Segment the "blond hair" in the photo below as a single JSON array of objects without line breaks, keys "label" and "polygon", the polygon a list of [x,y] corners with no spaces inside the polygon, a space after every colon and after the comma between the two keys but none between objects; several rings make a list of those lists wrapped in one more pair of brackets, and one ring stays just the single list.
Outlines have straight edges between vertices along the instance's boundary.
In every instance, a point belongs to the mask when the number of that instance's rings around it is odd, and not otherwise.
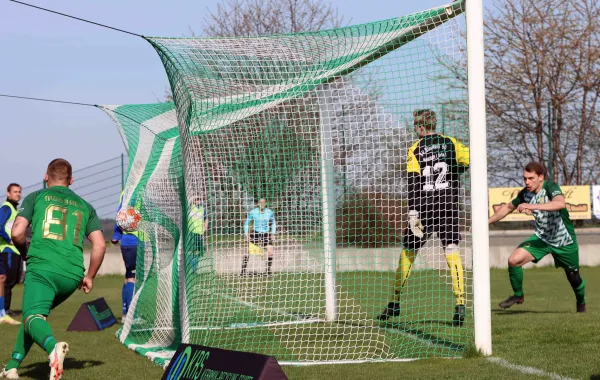
[{"label": "blond hair", "polygon": [[419,127],[423,127],[429,131],[435,131],[437,121],[435,112],[429,109],[422,109],[413,111],[414,123],[415,128]]}]

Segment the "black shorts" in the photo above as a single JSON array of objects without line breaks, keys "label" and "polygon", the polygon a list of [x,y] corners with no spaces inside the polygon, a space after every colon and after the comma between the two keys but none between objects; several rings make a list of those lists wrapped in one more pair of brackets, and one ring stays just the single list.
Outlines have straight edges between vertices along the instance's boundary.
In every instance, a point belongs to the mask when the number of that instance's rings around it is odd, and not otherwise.
[{"label": "black shorts", "polygon": [[419,250],[435,232],[437,234],[444,248],[451,244],[459,244],[461,238],[460,231],[459,205],[457,196],[450,194],[446,196],[441,196],[422,200],[420,205],[417,209],[421,222],[424,227],[424,236],[420,238],[414,235],[409,226],[403,231],[403,244],[404,248],[412,250]]},{"label": "black shorts", "polygon": [[125,265],[126,271],[125,278],[130,279],[135,278],[136,264],[137,246],[121,246],[122,257]]},{"label": "black shorts", "polygon": [[269,233],[258,233],[254,232],[250,237],[251,242],[256,245],[262,248],[264,248],[272,245],[272,241]]}]

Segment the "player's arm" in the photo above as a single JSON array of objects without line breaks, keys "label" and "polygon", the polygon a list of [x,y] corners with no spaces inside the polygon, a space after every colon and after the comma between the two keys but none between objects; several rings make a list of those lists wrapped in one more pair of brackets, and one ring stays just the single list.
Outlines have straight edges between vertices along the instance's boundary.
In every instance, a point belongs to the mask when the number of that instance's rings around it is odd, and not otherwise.
[{"label": "player's arm", "polygon": [[501,220],[518,208],[520,205],[525,204],[524,195],[527,192],[525,188],[518,193],[517,197],[510,202],[506,203],[499,208],[488,220],[488,224],[491,224]]},{"label": "player's arm", "polygon": [[551,211],[557,211],[561,210],[566,207],[566,201],[563,195],[556,195],[550,202],[542,204],[534,204],[524,203],[519,205],[518,208],[519,212],[522,212],[524,210],[528,210]]},{"label": "player's arm", "polygon": [[113,231],[114,232],[112,238],[111,237],[111,242],[112,244],[116,244],[121,240],[122,236],[122,231],[120,227],[115,223],[115,225]]},{"label": "player's arm", "polygon": [[456,156],[457,167],[455,169],[457,174],[461,174],[465,172],[469,168],[470,164],[470,152],[469,148],[456,139],[455,138],[451,138],[454,145]]},{"label": "player's arm", "polygon": [[204,231],[205,235],[207,230],[208,230],[209,222],[207,211],[205,206],[204,208]]},{"label": "player's arm", "polygon": [[25,197],[22,203],[12,228],[11,232],[13,243],[25,261],[27,260],[27,254],[28,248],[26,242],[26,231],[33,217],[33,213],[35,201],[38,192],[34,192]]},{"label": "player's arm", "polygon": [[248,238],[249,236],[249,226],[253,219],[253,209],[248,215],[246,220],[244,224],[244,233]]},{"label": "player's arm", "polygon": [[26,232],[29,222],[25,217],[21,216],[17,216],[17,217],[11,231],[12,237],[12,242],[21,255],[26,261],[27,255]]},{"label": "player's arm", "polygon": [[93,287],[93,282],[100,268],[104,258],[106,247],[104,236],[101,230],[97,230],[92,232],[87,236],[92,244],[92,248],[89,267],[85,277],[82,282],[82,287],[85,293],[89,293]]},{"label": "player's arm", "polygon": [[514,206],[512,202],[508,202],[510,203],[506,203],[499,208],[488,220],[488,224],[492,224],[503,219],[517,208],[518,207]]},{"label": "player's arm", "polygon": [[414,210],[418,209],[420,197],[419,196],[421,192],[421,185],[420,176],[421,174],[420,165],[416,157],[415,152],[418,142],[409,149],[407,159],[407,170],[408,176],[407,180],[408,190],[408,202],[409,210]]},{"label": "player's arm", "polygon": [[5,226],[10,217],[11,213],[10,207],[5,205],[5,206],[0,207],[0,237],[2,237],[6,242],[11,243],[11,238],[6,232]]},{"label": "player's arm", "polygon": [[274,216],[274,213],[271,213],[270,221],[271,227],[271,239],[274,239],[274,235],[276,234],[276,220]]},{"label": "player's arm", "polygon": [[87,224],[85,233],[92,244],[92,248],[89,267],[87,273],[82,281],[81,286],[85,293],[89,293],[93,287],[93,282],[103,261],[106,249],[106,245],[100,220],[97,216],[96,211],[89,205],[90,217]]}]

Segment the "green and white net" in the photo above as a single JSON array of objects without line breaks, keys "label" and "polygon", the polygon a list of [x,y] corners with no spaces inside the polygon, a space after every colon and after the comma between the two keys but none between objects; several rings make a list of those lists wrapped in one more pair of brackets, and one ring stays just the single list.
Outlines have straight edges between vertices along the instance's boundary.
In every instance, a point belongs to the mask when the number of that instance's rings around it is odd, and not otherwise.
[{"label": "green and white net", "polygon": [[[127,183],[142,194],[146,246],[137,275],[135,314],[120,331],[121,340],[137,349],[163,350],[163,359],[178,341],[276,356],[280,363],[324,363],[460,356],[473,339],[470,241],[465,238],[469,223],[468,178],[463,175],[459,200],[460,254],[465,269],[467,317],[462,327],[451,326],[454,309],[452,279],[440,240],[434,235],[417,254],[411,277],[402,289],[400,315],[383,322],[376,319],[395,293],[395,274],[402,247],[402,232],[407,223],[407,153],[417,139],[412,127],[415,109],[430,109],[436,112],[438,132],[455,137],[468,147],[464,1],[391,20],[310,33],[240,38],[147,38],[162,59],[173,91],[177,121],[170,119],[168,127],[179,126],[172,151],[160,146],[156,136],[143,131],[149,120],[128,115],[139,122],[135,133],[147,135],[146,149],[129,150],[131,168]],[[278,223],[272,244],[273,258],[269,276],[268,249],[256,240],[261,252],[250,254],[243,224],[259,198],[265,198]],[[205,218],[198,213],[198,204],[207,211],[208,229],[199,233],[197,227]],[[155,165],[154,169],[136,169],[136,159],[142,165]],[[129,122],[114,115],[122,129]],[[251,240],[257,226],[249,224]],[[151,116],[154,105],[141,113]],[[140,173],[150,173],[145,184]],[[247,256],[246,272],[241,273]]]},{"label": "green and white net", "polygon": [[182,330],[181,318],[186,309],[181,302],[185,297],[184,273],[182,232],[182,205],[185,197],[179,135],[173,103],[111,106],[100,106],[115,122],[122,137],[129,159],[127,176],[123,193],[123,207],[131,206],[139,210],[142,216],[138,232],[140,240],[136,264],[136,284],[135,293],[127,317],[117,335],[118,339],[130,348],[164,365],[181,342]]}]

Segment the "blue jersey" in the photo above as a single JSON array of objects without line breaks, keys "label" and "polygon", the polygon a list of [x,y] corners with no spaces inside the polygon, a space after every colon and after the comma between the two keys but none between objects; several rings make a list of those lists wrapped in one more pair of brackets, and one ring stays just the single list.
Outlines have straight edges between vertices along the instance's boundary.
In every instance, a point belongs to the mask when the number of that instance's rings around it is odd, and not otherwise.
[{"label": "blue jersey", "polygon": [[[3,205],[5,206],[0,207],[0,237],[9,244],[13,244],[11,238],[6,231],[7,224],[11,216],[11,208],[7,205]],[[1,251],[8,253],[15,253],[10,247],[6,247]],[[17,207],[15,202],[14,207]],[[13,226],[7,226],[11,228]]]},{"label": "blue jersey", "polygon": [[267,233],[276,234],[276,223],[275,219],[274,214],[270,209],[266,208],[261,212],[258,207],[249,212],[248,216],[244,225],[244,231],[247,235],[249,231],[249,226],[252,221],[254,222],[254,232],[259,233]]}]

